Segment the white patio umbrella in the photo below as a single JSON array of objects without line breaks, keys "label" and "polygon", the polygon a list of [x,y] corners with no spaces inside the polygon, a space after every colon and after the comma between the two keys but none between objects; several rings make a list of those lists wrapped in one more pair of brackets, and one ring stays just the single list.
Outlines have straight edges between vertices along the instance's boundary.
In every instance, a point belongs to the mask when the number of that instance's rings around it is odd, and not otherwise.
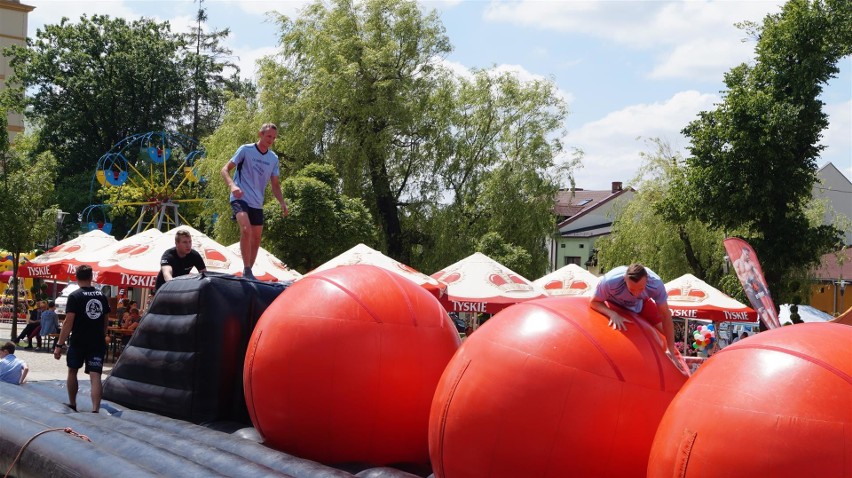
[{"label": "white patio umbrella", "polygon": [[80,263],[79,258],[103,249],[118,242],[114,237],[99,230],[93,230],[52,248],[46,252],[19,267],[19,273],[21,277],[55,278],[61,280],[66,280],[74,274],[76,268]]},{"label": "white patio umbrella", "polygon": [[112,251],[106,251],[95,261],[90,262],[97,275],[96,282],[103,284],[130,287],[154,288],[160,268],[160,259],[164,252],[175,245],[175,233],[180,230],[186,230],[190,232],[194,249],[202,255],[207,271],[234,274],[242,269],[242,263],[229,249],[189,226],[183,225],[163,233],[155,229],[150,229],[123,240],[111,247]]},{"label": "white patio umbrella", "polygon": [[[295,281],[301,278],[302,274],[290,268],[267,250],[260,246],[258,253],[253,269],[253,272],[257,280],[274,282],[289,281]],[[242,258],[239,242],[229,245],[228,248],[241,262]],[[242,268],[236,275],[242,275]]]},{"label": "white patio umbrella", "polygon": [[374,265],[400,275],[414,282],[428,290],[437,297],[441,296],[446,289],[447,285],[421,272],[361,243],[310,271],[306,275],[336,267],[359,264]]},{"label": "white patio umbrella", "polygon": [[757,322],[757,315],[754,310],[711,286],[705,282],[690,274],[686,274],[665,284],[668,295],[668,304],[674,316],[692,319],[710,320],[716,322]]},{"label": "white patio umbrella", "polygon": [[555,296],[589,296],[593,295],[600,278],[588,271],[575,264],[569,264],[532,282],[534,285],[544,290],[548,295]]},{"label": "white patio umbrella", "polygon": [[439,299],[448,312],[495,313],[516,303],[538,298],[546,297],[545,292],[520,275],[484,254],[477,252],[431,275],[432,277],[447,284],[446,294]]}]

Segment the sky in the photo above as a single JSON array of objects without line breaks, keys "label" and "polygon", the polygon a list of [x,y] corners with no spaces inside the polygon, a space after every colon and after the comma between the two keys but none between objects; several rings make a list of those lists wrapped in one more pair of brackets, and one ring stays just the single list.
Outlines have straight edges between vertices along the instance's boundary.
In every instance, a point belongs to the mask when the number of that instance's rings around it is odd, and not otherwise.
[{"label": "sky", "polygon": [[[552,80],[570,109],[562,135],[566,150],[583,150],[582,167],[574,171],[578,189],[609,189],[614,180],[630,185],[642,163],[640,154],[655,152],[650,140],[657,137],[685,156],[688,143],[680,131],[702,111],[712,110],[722,97],[724,73],[743,62],[753,62],[755,42],[734,24],[745,21],[760,22],[765,15],[778,13],[784,2],[776,0],[602,1],[559,0],[475,1],[436,0],[419,2],[424,10],[437,10],[454,50],[441,61],[462,75],[474,68],[513,71],[519,78]],[[306,1],[271,1],[205,0],[209,29],[232,29],[226,45],[231,49],[244,77],[254,77],[256,60],[277,51],[279,30],[266,12],[275,11],[294,18]],[[83,14],[102,14],[133,19],[143,16],[170,23],[174,32],[187,32],[193,23],[198,4],[190,0],[98,0],[21,0],[36,9],[29,16],[29,37],[45,25],[58,23],[63,16],[76,21]],[[822,137],[825,148],[817,165],[821,167],[830,162],[852,179],[852,58],[843,59],[840,74],[825,87],[822,98],[831,124]]]}]

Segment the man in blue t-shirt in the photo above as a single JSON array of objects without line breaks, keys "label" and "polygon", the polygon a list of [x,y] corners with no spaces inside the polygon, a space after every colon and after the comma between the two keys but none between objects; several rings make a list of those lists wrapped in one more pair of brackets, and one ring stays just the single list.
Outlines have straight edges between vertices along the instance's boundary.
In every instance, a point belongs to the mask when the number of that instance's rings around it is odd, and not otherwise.
[{"label": "man in blue t-shirt", "polygon": [[29,369],[26,362],[14,355],[15,350],[15,346],[13,342],[9,341],[4,344],[0,349],[0,381],[17,385],[22,384],[25,380]]},{"label": "man in blue t-shirt", "polygon": [[683,370],[676,357],[675,348],[674,329],[671,311],[668,306],[665,285],[657,274],[640,264],[635,263],[628,266],[616,267],[604,275],[599,282],[590,303],[590,307],[608,318],[610,327],[619,330],[626,330],[626,324],[633,322],[618,311],[619,307],[635,313],[663,332],[666,339],[667,355],[678,368]]},{"label": "man in blue t-shirt", "polygon": [[[267,183],[271,183],[273,194],[278,201],[284,216],[288,215],[289,211],[280,188],[278,156],[270,150],[277,136],[277,127],[271,123],[265,123],[258,132],[259,140],[255,143],[242,145],[220,171],[230,190],[230,200],[234,219],[238,222],[240,229],[240,250],[244,264],[243,277],[254,278],[252,270],[260,245],[264,221],[263,213],[264,195]],[[232,180],[231,171],[235,167],[237,171]]]}]

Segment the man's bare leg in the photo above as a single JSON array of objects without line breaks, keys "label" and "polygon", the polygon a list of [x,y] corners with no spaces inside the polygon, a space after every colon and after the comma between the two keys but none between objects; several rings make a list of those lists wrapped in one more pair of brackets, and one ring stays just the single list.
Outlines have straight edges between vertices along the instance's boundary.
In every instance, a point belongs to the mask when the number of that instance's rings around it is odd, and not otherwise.
[{"label": "man's bare leg", "polygon": [[74,410],[76,411],[76,398],[78,390],[78,385],[77,374],[79,369],[73,369],[69,368],[66,383],[67,392],[68,392],[69,401],[68,405]]},{"label": "man's bare leg", "polygon": [[98,413],[102,396],[102,374],[95,372],[89,372],[89,377],[90,375],[91,389],[92,411]]},{"label": "man's bare leg", "polygon": [[244,276],[247,276],[246,271],[250,272],[254,262],[252,251],[254,228],[250,223],[247,212],[240,212],[235,215],[240,229],[240,250],[244,265]]},{"label": "man's bare leg", "polygon": [[256,261],[261,241],[263,226],[261,225],[259,226],[251,226],[252,232],[251,241],[251,248],[250,263],[252,267]]}]

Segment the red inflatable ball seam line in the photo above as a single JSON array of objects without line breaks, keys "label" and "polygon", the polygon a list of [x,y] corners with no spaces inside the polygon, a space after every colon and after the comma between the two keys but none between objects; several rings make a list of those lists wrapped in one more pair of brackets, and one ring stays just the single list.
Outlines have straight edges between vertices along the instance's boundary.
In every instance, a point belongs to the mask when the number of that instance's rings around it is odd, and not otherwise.
[{"label": "red inflatable ball seam line", "polygon": [[443,460],[444,452],[444,439],[446,436],[446,427],[450,406],[452,405],[454,396],[460,383],[471,363],[469,358],[455,378],[450,389],[449,395],[444,405],[440,415],[440,430],[438,434],[440,440],[438,444],[438,451],[441,461],[432,464],[434,468],[434,472],[435,476],[444,476],[444,470]]},{"label": "red inflatable ball seam line", "polygon": [[383,322],[374,311],[369,308],[359,297],[340,284],[325,277],[312,275],[310,276],[304,277],[300,280],[317,280],[326,282],[336,287],[348,295],[366,311],[373,319],[377,323],[382,324]]},{"label": "red inflatable ball seam line", "polygon": [[819,366],[836,375],[848,383],[852,385],[852,376],[839,369],[833,365],[824,361],[797,351],[775,346],[767,345],[759,345],[745,344],[726,348],[721,352],[729,352],[738,350],[757,349],[775,351],[791,355]]},{"label": "red inflatable ball seam line", "polygon": [[[647,341],[651,350],[655,350],[660,344],[655,343],[649,333],[656,333],[652,328],[652,326],[640,317],[636,316],[633,321],[640,330]],[[653,354],[657,367],[659,381],[660,391],[665,391],[665,382],[663,365],[660,359],[660,353],[655,353]]]},{"label": "red inflatable ball seam line", "polygon": [[598,340],[581,326],[573,319],[567,316],[557,309],[535,302],[531,303],[527,303],[517,304],[521,307],[526,306],[536,307],[544,309],[555,314],[573,326],[595,347],[610,366],[620,382],[625,382],[625,378],[613,359],[608,354]]},{"label": "red inflatable ball seam line", "polygon": [[[416,315],[414,311],[414,307],[409,296],[400,285],[398,281],[401,277],[397,274],[395,274],[380,267],[379,272],[382,273],[392,282],[399,293],[400,296],[404,299],[407,306],[412,323],[415,327],[418,326],[416,318]],[[405,280],[409,280],[407,279],[403,278]]]}]

